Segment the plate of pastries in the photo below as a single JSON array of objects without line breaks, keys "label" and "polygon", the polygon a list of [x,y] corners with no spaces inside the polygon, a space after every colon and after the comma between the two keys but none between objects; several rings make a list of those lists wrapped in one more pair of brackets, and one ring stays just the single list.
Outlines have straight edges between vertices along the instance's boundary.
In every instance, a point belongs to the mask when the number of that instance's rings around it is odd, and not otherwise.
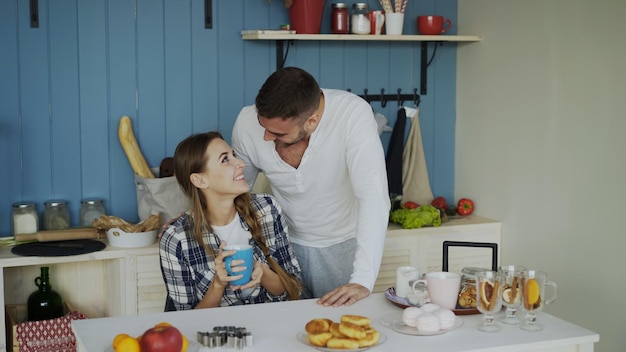
[{"label": "plate of pastries", "polygon": [[320,351],[365,351],[386,341],[386,336],[370,325],[371,321],[368,317],[357,315],[342,315],[339,321],[334,321],[328,318],[316,318],[307,322],[305,326],[305,331],[298,333],[297,339],[304,344],[312,347]]},{"label": "plate of pastries", "polygon": [[398,315],[396,313],[385,316],[381,319],[381,325],[390,327],[395,331],[403,334],[419,336],[429,336],[443,334],[451,330],[457,329],[463,325],[463,319],[455,315],[452,310],[447,309],[431,303],[427,303],[421,307],[408,307],[403,310],[402,314]]}]

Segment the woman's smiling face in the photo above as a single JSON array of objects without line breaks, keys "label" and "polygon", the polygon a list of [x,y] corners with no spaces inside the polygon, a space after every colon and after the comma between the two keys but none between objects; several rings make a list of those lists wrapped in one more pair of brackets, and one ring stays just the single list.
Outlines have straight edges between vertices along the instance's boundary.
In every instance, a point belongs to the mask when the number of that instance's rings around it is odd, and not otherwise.
[{"label": "woman's smiling face", "polygon": [[244,176],[244,162],[235,157],[233,149],[222,139],[217,138],[210,142],[205,152],[207,163],[203,172],[197,175],[205,178],[207,189],[218,194],[231,194],[237,196],[249,191],[249,187]]}]

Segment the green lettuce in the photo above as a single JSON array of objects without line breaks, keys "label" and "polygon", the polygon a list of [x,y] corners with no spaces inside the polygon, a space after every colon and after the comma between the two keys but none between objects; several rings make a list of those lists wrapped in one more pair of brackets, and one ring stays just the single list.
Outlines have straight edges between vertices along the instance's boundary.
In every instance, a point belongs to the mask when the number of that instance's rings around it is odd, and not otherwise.
[{"label": "green lettuce", "polygon": [[407,229],[420,228],[424,226],[432,226],[436,227],[441,225],[441,219],[439,210],[433,206],[425,205],[426,206],[421,206],[414,209],[402,208],[395,210],[390,213],[390,220],[395,223],[400,224],[403,228]]}]

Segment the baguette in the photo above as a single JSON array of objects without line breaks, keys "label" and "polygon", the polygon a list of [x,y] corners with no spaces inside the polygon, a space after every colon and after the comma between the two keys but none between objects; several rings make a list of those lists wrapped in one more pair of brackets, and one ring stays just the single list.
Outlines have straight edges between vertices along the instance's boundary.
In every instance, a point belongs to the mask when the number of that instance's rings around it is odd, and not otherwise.
[{"label": "baguette", "polygon": [[155,176],[147,163],[139,147],[132,129],[132,124],[130,118],[127,116],[122,116],[119,121],[118,136],[121,145],[129,161],[131,167],[136,175],[146,178],[154,178]]}]

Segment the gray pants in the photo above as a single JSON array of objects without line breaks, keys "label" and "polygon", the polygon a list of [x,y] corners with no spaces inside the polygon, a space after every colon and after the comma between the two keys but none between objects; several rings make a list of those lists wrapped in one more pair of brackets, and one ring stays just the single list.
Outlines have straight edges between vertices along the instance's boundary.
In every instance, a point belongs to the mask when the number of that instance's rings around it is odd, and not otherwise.
[{"label": "gray pants", "polygon": [[328,247],[320,248],[303,246],[293,243],[292,244],[293,249],[302,271],[303,287],[301,298],[318,298],[338,287],[347,284],[353,271],[353,264],[357,246],[356,239],[354,238],[341,243]]}]

